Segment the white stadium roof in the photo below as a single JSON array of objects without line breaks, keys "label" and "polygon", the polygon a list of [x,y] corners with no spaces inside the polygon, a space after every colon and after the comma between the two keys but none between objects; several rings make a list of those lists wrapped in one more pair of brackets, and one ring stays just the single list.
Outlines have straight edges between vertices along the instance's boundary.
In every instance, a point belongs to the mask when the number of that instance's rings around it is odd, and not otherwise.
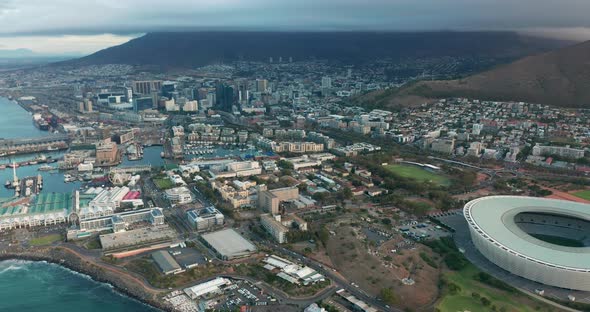
[{"label": "white stadium roof", "polygon": [[572,247],[560,246],[539,240],[523,231],[515,222],[515,217],[521,213],[535,213],[569,217],[590,221],[590,205],[562,200],[516,196],[490,196],[474,200],[465,205],[464,212],[465,217],[473,230],[498,247],[517,256],[522,256],[529,260],[546,265],[565,269],[590,272],[590,247]]}]

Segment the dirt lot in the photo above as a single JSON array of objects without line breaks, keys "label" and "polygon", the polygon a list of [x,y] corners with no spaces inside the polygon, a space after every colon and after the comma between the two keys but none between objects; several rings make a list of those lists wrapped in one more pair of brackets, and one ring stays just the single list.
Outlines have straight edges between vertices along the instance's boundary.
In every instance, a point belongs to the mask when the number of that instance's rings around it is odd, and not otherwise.
[{"label": "dirt lot", "polygon": [[493,191],[489,188],[483,188],[485,189],[480,189],[476,191],[457,195],[454,195],[453,198],[457,200],[465,200],[477,198],[485,196],[492,195]]},{"label": "dirt lot", "polygon": [[[374,247],[362,240],[360,231],[345,223],[339,225],[337,221],[328,228],[336,233],[328,240],[327,251],[335,267],[352,282],[357,283],[364,291],[377,296],[382,288],[392,288],[397,298],[398,306],[416,308],[428,305],[435,301],[438,294],[437,286],[439,275],[439,269],[432,267],[424,262],[420,255],[421,252],[433,260],[436,258],[427,247],[418,245],[413,249],[401,249],[395,254],[390,251],[396,249],[397,243],[402,239],[398,237],[386,242],[379,247]],[[416,281],[414,285],[404,285],[401,280],[408,277]]]}]

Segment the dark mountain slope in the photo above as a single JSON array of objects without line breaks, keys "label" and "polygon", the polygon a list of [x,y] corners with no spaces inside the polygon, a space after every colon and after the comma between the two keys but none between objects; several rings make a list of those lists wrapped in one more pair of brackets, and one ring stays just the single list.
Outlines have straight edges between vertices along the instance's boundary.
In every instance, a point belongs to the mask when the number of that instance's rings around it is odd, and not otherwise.
[{"label": "dark mountain slope", "polygon": [[515,59],[523,56],[550,50],[564,45],[564,42],[523,36],[510,32],[432,32],[410,33],[375,32],[227,32],[164,32],[160,33],[150,33],[121,45],[105,49],[88,56],[60,64],[65,65],[89,65],[115,63],[138,65],[152,65],[166,67],[188,67],[205,65],[218,62],[227,62],[242,59],[259,61],[274,57],[275,61],[281,56],[285,59],[292,56],[295,60],[315,58],[347,61],[354,63],[383,57],[402,58],[453,56],[483,56]]},{"label": "dark mountain slope", "polygon": [[415,83],[397,90],[382,91],[366,95],[358,100],[362,104],[383,107],[391,107],[399,105],[418,104],[429,99],[447,97],[467,97],[492,100],[521,101],[567,107],[590,107],[590,41],[538,55],[526,57],[509,64],[462,79],[443,81],[424,81]]}]

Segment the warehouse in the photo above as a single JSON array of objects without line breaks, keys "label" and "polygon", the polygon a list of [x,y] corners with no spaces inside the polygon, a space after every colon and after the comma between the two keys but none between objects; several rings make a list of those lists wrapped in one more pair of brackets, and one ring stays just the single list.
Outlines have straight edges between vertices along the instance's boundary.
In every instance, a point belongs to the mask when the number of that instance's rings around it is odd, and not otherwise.
[{"label": "warehouse", "polygon": [[590,205],[561,200],[518,196],[490,196],[474,200],[466,204],[463,211],[470,229],[472,241],[478,250],[489,260],[500,267],[516,275],[544,284],[569,289],[590,291]]},{"label": "warehouse", "polygon": [[213,249],[221,259],[226,260],[249,256],[251,254],[257,251],[257,248],[250,242],[244,238],[233,229],[227,229],[202,235],[201,238],[205,244]]},{"label": "warehouse", "polygon": [[170,254],[169,252],[162,250],[152,253],[151,255],[153,259],[162,272],[166,275],[172,274],[176,274],[180,273],[184,271],[176,261]]}]

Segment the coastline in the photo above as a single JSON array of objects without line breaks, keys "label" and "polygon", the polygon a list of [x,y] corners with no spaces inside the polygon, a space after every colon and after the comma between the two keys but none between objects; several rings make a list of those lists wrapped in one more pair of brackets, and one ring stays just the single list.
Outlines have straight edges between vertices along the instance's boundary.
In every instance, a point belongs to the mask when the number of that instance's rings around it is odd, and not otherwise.
[{"label": "coastline", "polygon": [[20,252],[8,251],[0,255],[0,261],[15,260],[20,260],[36,262],[45,262],[55,264],[77,273],[85,275],[92,279],[93,281],[110,285],[116,291],[123,295],[138,301],[159,311],[170,312],[174,311],[171,307],[163,304],[152,296],[135,285],[133,281],[127,280],[122,277],[109,272],[104,271],[95,264],[75,256],[60,248],[50,247],[44,249]]}]

